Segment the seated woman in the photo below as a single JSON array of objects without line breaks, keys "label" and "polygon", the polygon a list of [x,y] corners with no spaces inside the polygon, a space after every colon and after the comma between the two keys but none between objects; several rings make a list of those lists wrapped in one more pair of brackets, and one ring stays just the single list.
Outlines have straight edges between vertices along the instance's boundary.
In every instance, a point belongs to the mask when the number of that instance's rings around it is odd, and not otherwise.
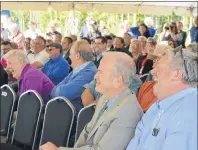
[{"label": "seated woman", "polygon": [[137,40],[139,36],[145,36],[146,38],[151,37],[153,37],[155,34],[156,30],[152,28],[148,28],[147,25],[146,25],[143,23],[138,26],[140,27],[134,27],[130,28],[131,33],[132,31],[133,37],[134,35]]},{"label": "seated woman", "polygon": [[143,75],[148,74],[151,69],[152,71],[153,61],[147,58],[148,53],[152,53],[154,50],[156,46],[157,42],[156,43],[155,39],[151,38],[148,38],[146,44],[145,48],[142,53],[143,53],[143,55],[139,57],[138,58],[136,66],[137,71],[136,69],[138,75],[140,75],[138,76],[143,78],[141,78],[143,82],[145,81],[146,77],[147,76],[143,77]]},{"label": "seated woman", "polygon": [[44,103],[47,103],[48,100],[50,100],[50,95],[52,88],[53,90],[54,85],[50,79],[44,74],[39,70],[29,64],[29,61],[27,56],[25,52],[17,50],[12,50],[8,52],[4,57],[6,59],[7,65],[7,69],[12,73],[13,77],[17,79],[19,84],[19,88],[18,95],[19,97],[20,95],[28,90],[34,90],[38,92],[42,97],[44,101]]},{"label": "seated woman", "polygon": [[137,62],[138,57],[142,55],[141,49],[142,51],[142,49],[140,41],[136,39],[132,39],[131,41],[130,48],[132,55],[132,57],[135,63]]}]

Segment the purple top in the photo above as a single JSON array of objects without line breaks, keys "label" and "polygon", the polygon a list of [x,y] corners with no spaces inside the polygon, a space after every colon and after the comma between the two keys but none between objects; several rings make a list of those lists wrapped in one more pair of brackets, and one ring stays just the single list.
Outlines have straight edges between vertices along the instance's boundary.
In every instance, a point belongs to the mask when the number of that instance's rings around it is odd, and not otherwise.
[{"label": "purple top", "polygon": [[19,93],[18,91],[19,96],[23,93],[27,91],[28,90],[34,90],[38,92],[42,97],[45,104],[46,104],[49,99],[50,101],[50,95],[51,91],[54,87],[54,85],[50,79],[42,72],[34,67],[30,66],[32,65],[27,64],[24,68],[22,72],[21,76],[19,80]]}]

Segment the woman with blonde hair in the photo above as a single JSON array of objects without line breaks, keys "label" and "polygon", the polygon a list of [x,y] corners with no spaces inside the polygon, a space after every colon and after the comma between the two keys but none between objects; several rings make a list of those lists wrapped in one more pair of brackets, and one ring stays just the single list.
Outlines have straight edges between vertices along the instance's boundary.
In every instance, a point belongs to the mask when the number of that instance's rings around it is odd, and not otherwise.
[{"label": "woman with blonde hair", "polygon": [[132,57],[136,64],[138,57],[142,55],[142,48],[140,40],[134,39],[132,39],[131,42],[130,47],[132,55]]}]

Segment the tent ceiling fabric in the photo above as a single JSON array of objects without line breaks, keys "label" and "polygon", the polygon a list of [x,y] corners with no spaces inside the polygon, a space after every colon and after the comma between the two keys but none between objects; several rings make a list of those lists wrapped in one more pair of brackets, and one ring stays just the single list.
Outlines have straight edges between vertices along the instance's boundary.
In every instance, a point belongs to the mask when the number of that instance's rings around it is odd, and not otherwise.
[{"label": "tent ceiling fabric", "polygon": [[51,3],[42,1],[42,2],[37,1],[25,2],[9,2],[3,1],[5,2],[1,2],[1,9],[6,10],[4,9],[17,10],[37,10],[46,11],[50,5],[54,10],[67,11],[71,10],[84,11],[91,11],[96,10],[100,12],[119,13],[133,13],[138,12],[142,14],[161,15],[167,14],[168,15],[172,14],[173,10],[177,15],[189,15],[193,14],[196,15],[197,13],[197,2],[144,2],[112,2],[108,1],[108,2],[103,1],[97,2],[90,1],[82,2],[69,1],[65,2],[63,1],[55,2],[51,2]]}]

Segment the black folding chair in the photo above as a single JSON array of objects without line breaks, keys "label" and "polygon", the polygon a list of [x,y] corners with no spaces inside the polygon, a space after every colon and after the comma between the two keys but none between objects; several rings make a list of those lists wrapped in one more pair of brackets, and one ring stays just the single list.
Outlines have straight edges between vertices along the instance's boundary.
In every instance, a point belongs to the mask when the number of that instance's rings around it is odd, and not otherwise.
[{"label": "black folding chair", "polygon": [[81,109],[78,115],[77,122],[76,131],[75,142],[77,141],[86,124],[88,124],[91,120],[95,112],[95,110],[96,104],[91,104]]},{"label": "black folding chair", "polygon": [[12,120],[13,114],[13,110],[16,98],[16,95],[14,91],[10,86],[6,84],[6,85],[1,86],[1,91],[0,106],[1,110],[0,108],[0,120],[1,133],[0,131],[1,136],[6,136],[5,141],[5,142],[8,141],[9,133]]},{"label": "black folding chair", "polygon": [[47,102],[46,106],[44,116],[43,126],[41,136],[40,142],[40,146],[46,143],[47,142],[51,142],[57,146],[59,147],[60,146],[67,147],[68,145],[70,135],[75,114],[75,109],[71,102],[66,98],[64,97],[57,97]]},{"label": "black folding chair", "polygon": [[13,144],[21,147],[26,149],[30,149],[34,150],[35,143],[37,136],[38,129],[41,113],[42,113],[43,101],[41,97],[36,91],[32,90],[27,90],[29,91],[24,92],[19,98],[17,110],[16,122],[14,128],[11,144]]},{"label": "black folding chair", "polygon": [[12,88],[15,92],[16,94],[18,91],[18,81],[13,81],[15,82],[10,82],[9,84],[10,88],[11,86]]}]

